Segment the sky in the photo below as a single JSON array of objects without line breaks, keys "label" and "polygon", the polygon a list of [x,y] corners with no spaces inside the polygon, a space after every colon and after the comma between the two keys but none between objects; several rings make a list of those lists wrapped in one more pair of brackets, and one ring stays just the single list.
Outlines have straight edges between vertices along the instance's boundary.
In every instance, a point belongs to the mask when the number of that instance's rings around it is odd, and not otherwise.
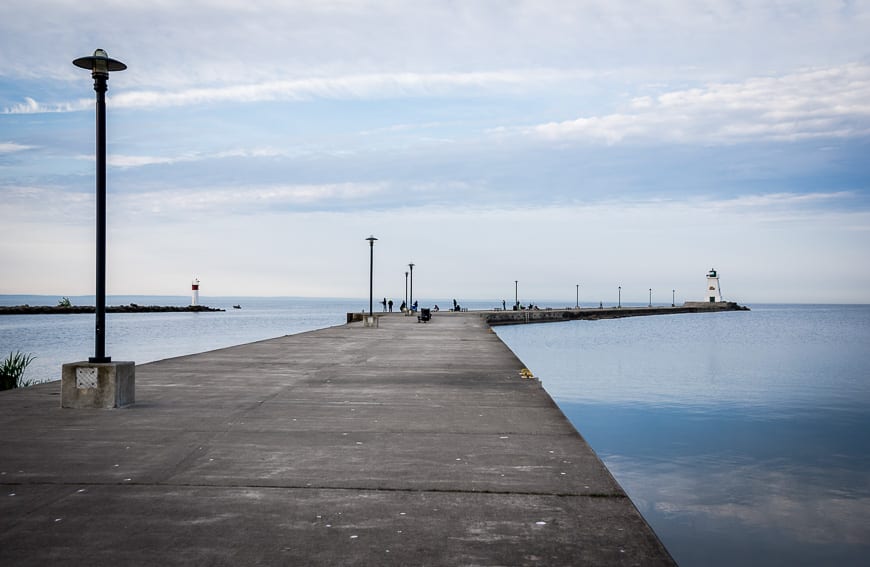
[{"label": "sky", "polygon": [[366,298],[369,284],[369,235],[374,235],[374,295],[402,299],[408,263],[414,262],[414,295],[425,299],[512,300],[516,287],[521,302],[574,301],[578,287],[581,303],[615,302],[619,285],[625,302],[668,302],[703,299],[708,269],[719,270],[724,299],[751,302],[869,303],[870,288],[870,0],[668,0],[398,1],[118,0],[112,1],[6,0],[0,24],[0,294],[92,295],[95,285],[95,98],[90,74],[70,62],[101,47],[129,68],[109,75],[107,99],[108,294],[186,295],[195,276],[201,280],[201,296],[293,296]]}]

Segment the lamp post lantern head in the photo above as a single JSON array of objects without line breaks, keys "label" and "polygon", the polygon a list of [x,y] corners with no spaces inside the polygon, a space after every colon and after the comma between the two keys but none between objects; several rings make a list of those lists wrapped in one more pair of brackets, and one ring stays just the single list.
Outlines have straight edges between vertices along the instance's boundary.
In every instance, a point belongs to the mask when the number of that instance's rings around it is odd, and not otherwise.
[{"label": "lamp post lantern head", "polygon": [[372,236],[367,237],[366,240],[369,241],[371,247],[372,246],[373,248],[374,242],[374,241],[378,240],[377,238],[372,235]]},{"label": "lamp post lantern head", "polygon": [[93,76],[103,76],[107,77],[109,72],[120,71],[126,70],[127,66],[120,61],[110,58],[105,50],[101,49],[97,49],[92,56],[78,58],[73,61],[73,64],[78,67],[92,71]]}]

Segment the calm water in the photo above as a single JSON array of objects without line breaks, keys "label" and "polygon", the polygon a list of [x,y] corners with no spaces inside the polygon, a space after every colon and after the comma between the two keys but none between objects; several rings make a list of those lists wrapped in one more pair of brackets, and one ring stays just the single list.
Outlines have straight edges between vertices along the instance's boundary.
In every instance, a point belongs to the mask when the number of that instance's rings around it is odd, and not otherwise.
[{"label": "calm water", "polygon": [[748,313],[697,314],[496,328],[499,335],[542,380],[544,386],[600,456],[681,565],[870,565],[870,306],[758,306]]},{"label": "calm water", "polygon": [[[604,461],[681,565],[868,565],[870,559],[870,306],[756,306],[752,312],[684,315],[499,327],[497,333],[542,380],[547,390]],[[115,359],[145,362],[344,323],[346,311],[362,311],[368,301],[246,298],[203,298],[202,303],[227,309],[226,313],[107,314],[107,353]],[[94,315],[0,316],[0,356],[17,349],[37,355],[26,377],[40,381],[59,378],[60,364],[92,356]],[[189,297],[110,297],[108,304],[187,305]],[[0,296],[0,304],[55,304],[56,297]],[[493,307],[489,302],[461,302],[471,309]],[[71,298],[75,304],[93,304],[93,298]]]},{"label": "calm water", "polygon": [[[302,332],[345,323],[347,311],[359,311],[368,304],[359,300],[330,300],[275,298],[217,298],[203,297],[199,304],[226,309],[224,313],[107,313],[106,318],[106,354],[114,360],[131,360],[142,363]],[[0,356],[5,357],[11,351],[19,350],[37,356],[24,377],[38,382],[60,380],[61,364],[86,359],[94,354],[94,314],[73,315],[26,315],[0,316]],[[190,303],[190,296],[170,297],[112,296],[107,298],[107,305],[170,305],[185,306]],[[0,295],[0,305],[54,305],[60,299],[56,297]],[[95,305],[92,297],[70,297],[73,305]],[[232,308],[236,303],[242,307],[237,310]]]}]

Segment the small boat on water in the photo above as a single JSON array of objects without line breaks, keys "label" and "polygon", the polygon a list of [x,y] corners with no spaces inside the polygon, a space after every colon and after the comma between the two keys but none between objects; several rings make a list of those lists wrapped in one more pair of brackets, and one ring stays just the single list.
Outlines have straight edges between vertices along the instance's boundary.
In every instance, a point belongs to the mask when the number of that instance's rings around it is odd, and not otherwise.
[{"label": "small boat on water", "polygon": [[241,309],[241,307],[238,303],[237,305],[233,305],[233,309]]}]

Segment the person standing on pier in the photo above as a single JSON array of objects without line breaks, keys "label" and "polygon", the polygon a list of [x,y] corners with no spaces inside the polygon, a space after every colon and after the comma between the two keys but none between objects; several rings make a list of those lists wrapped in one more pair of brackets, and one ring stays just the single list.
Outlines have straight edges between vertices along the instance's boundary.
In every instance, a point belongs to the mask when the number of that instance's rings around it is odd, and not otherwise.
[{"label": "person standing on pier", "polygon": [[393,313],[393,301],[391,298],[388,302],[388,306],[390,314],[392,311]]}]

